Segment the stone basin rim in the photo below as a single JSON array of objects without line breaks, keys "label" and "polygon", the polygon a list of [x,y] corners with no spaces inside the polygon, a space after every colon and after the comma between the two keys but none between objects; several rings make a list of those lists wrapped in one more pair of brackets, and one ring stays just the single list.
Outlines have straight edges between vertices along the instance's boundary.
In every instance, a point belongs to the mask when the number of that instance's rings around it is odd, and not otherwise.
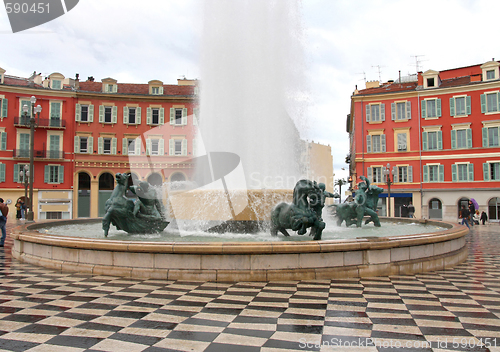
[{"label": "stone basin rim", "polygon": [[395,222],[418,223],[423,225],[438,226],[446,230],[421,234],[381,237],[360,237],[353,239],[323,240],[317,241],[296,241],[240,242],[144,242],[120,240],[94,239],[55,235],[41,233],[35,230],[51,226],[61,226],[71,224],[80,224],[100,222],[100,218],[61,220],[55,220],[20,225],[14,229],[13,234],[15,240],[25,241],[39,244],[78,249],[107,250],[122,252],[170,253],[179,254],[242,254],[313,253],[320,253],[376,249],[386,249],[421,245],[448,241],[465,236],[469,232],[465,226],[453,223],[436,220],[381,217],[382,222]]}]

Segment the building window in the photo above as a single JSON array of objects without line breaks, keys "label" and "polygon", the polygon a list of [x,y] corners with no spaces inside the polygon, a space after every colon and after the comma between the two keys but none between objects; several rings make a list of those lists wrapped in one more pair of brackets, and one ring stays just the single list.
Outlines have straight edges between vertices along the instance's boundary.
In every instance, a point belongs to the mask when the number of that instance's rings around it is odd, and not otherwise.
[{"label": "building window", "polygon": [[126,124],[141,124],[141,107],[129,107],[125,106],[123,109],[123,123]]},{"label": "building window", "polygon": [[454,149],[459,149],[472,148],[472,131],[469,127],[465,129],[455,129],[451,130],[451,148]]},{"label": "building window", "polygon": [[136,143],[135,139],[128,139],[127,142],[127,151],[129,155],[135,155]]},{"label": "building window", "polygon": [[498,92],[491,92],[493,93],[489,93],[481,94],[481,112],[484,113],[494,113],[499,112],[499,102],[500,96]]},{"label": "building window", "polygon": [[411,104],[410,100],[405,102],[396,102],[391,104],[391,119],[395,121],[402,120],[407,120],[411,119]]},{"label": "building window", "polygon": [[79,145],[80,143],[79,149],[80,153],[87,153],[88,151],[88,137],[80,137],[79,140]]},{"label": "building window", "polygon": [[152,108],[148,107],[147,110],[147,124],[150,125],[163,125],[164,123],[164,108]]},{"label": "building window", "polygon": [[45,168],[45,173],[44,182],[47,183],[63,183],[64,175],[64,166],[58,165],[46,165]]},{"label": "building window", "polygon": [[111,154],[111,138],[103,138],[103,154]]},{"label": "building window", "polygon": [[174,155],[182,155],[182,140],[175,140],[175,150]]},{"label": "building window", "polygon": [[486,72],[486,78],[487,80],[491,80],[495,79],[495,70],[489,70],[487,71]]},{"label": "building window", "polygon": [[366,121],[369,122],[376,122],[385,121],[385,104],[381,103],[376,103],[378,104],[372,104],[366,105]]},{"label": "building window", "polygon": [[423,182],[444,182],[444,165],[424,165],[423,170]]},{"label": "building window", "polygon": [[367,177],[369,180],[370,178],[372,182],[377,183],[382,183],[383,176],[382,171],[383,170],[382,167],[368,167],[367,170]]},{"label": "building window", "polygon": [[407,134],[405,133],[397,133],[397,148],[398,152],[403,152],[407,151]]},{"label": "building window", "polygon": [[500,181],[500,162],[486,162],[488,163],[483,163],[483,177],[484,181]]},{"label": "building window", "polygon": [[370,153],[376,153],[385,152],[386,150],[386,139],[385,134],[374,134],[372,135],[367,135],[367,152]]},{"label": "building window", "polygon": [[62,212],[46,212],[46,219],[62,219]]},{"label": "building window", "polygon": [[76,104],[75,111],[75,121],[80,122],[93,122],[94,108],[94,107],[91,103],[90,105],[84,104]]},{"label": "building window", "polygon": [[0,118],[6,118],[8,114],[8,99],[0,99]]},{"label": "building window", "polygon": [[426,131],[422,132],[422,147],[424,151],[437,150],[442,150],[442,132],[440,131]]},{"label": "building window", "polygon": [[169,153],[170,155],[181,156],[186,156],[187,154],[187,139],[170,139],[169,142]]},{"label": "building window", "polygon": [[58,135],[49,135],[49,158],[54,159],[60,159],[62,156],[60,150],[60,136]]},{"label": "building window", "polygon": [[61,80],[53,80],[51,81],[52,85],[52,89],[60,89],[62,88],[62,84]]},{"label": "building window", "polygon": [[152,94],[155,95],[159,95],[159,87],[152,87]]},{"label": "building window", "polygon": [[88,105],[81,105],[81,110],[80,121],[83,122],[88,122]]},{"label": "building window", "polygon": [[135,124],[136,122],[136,109],[134,108],[128,108],[128,123],[131,124]]},{"label": "building window", "polygon": [[462,182],[473,181],[474,179],[474,165],[470,163],[461,163],[457,164],[453,164],[452,167],[452,181],[455,182]]},{"label": "building window", "polygon": [[164,141],[163,139],[155,138],[149,138],[147,139],[146,140],[146,153],[149,155],[163,155],[164,153]]},{"label": "building window", "polygon": [[107,123],[112,123],[112,113],[113,107],[109,106],[105,106],[104,109],[104,122]]},{"label": "building window", "polygon": [[173,124],[180,125],[182,124],[182,109],[176,109],[175,112],[175,123]]},{"label": "building window", "polygon": [[412,166],[398,166],[394,168],[396,172],[394,176],[394,182],[402,183],[409,182],[413,182],[413,173]]},{"label": "building window", "polygon": [[[24,183],[25,179],[24,181],[23,176],[21,176],[20,171],[21,171],[25,169],[29,170],[29,164],[14,164],[14,170],[13,179],[15,183]],[[26,181],[29,181],[28,176]],[[24,175],[24,174],[25,173],[21,174]]]},{"label": "building window", "polygon": [[483,127],[482,130],[483,147],[498,147],[499,145],[499,127],[495,126],[496,127]]},{"label": "building window", "polygon": [[427,78],[427,87],[434,87],[435,85],[435,79],[433,78]]},{"label": "building window", "polygon": [[116,153],[116,138],[106,137],[99,137],[98,140],[98,154],[111,154],[115,155]]},{"label": "building window", "polygon": [[441,99],[433,98],[435,99],[427,99],[422,101],[421,109],[422,114],[422,118],[434,118],[441,117]]},{"label": "building window", "polygon": [[450,116],[466,116],[471,114],[471,97],[469,96],[463,96],[459,97],[454,97],[450,98]]}]

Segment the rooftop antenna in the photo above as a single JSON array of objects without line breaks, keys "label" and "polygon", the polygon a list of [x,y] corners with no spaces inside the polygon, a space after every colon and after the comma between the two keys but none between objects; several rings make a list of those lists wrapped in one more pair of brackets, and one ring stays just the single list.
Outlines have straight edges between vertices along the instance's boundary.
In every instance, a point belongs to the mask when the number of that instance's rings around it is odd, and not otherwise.
[{"label": "rooftop antenna", "polygon": [[372,68],[377,68],[378,70],[379,77],[379,81],[380,83],[382,82],[381,77],[381,68],[386,66],[374,65],[376,66],[372,66]]},{"label": "rooftop antenna", "polygon": [[426,56],[424,55],[412,55],[411,57],[415,58],[415,62],[414,66],[416,67],[416,71],[417,73],[422,71],[423,70],[423,66],[421,66],[421,62],[424,61],[429,61],[427,60],[422,60],[418,58]]},{"label": "rooftop antenna", "polygon": [[366,74],[365,71],[361,72],[356,74],[361,75],[362,74],[363,75],[363,79],[366,85],[366,80],[367,82],[366,78]]}]

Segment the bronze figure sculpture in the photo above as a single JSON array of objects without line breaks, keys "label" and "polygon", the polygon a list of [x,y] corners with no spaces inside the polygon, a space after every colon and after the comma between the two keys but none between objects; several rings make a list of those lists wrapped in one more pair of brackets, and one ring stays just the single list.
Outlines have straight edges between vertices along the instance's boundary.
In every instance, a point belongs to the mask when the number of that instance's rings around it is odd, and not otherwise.
[{"label": "bronze figure sculpture", "polygon": [[325,226],[321,214],[323,208],[325,204],[324,202],[326,197],[333,197],[333,194],[325,191],[325,185],[320,183],[319,186],[315,181],[305,180],[299,180],[295,186],[293,192],[293,204],[281,203],[275,206],[271,213],[271,235],[276,237],[279,230],[285,236],[290,236],[286,229],[296,230],[299,235],[303,235],[307,232],[307,228],[311,228],[309,235],[315,240],[320,240]]},{"label": "bronze figure sculpture", "polygon": [[[150,233],[163,231],[169,223],[164,217],[164,211],[163,204],[156,191],[151,187],[149,183],[144,181],[140,182],[138,186],[128,186],[128,181],[131,174],[119,173],[115,176],[117,184],[110,197],[105,204],[105,214],[102,220],[102,227],[106,238],[109,232],[110,224],[113,224],[117,229],[125,231],[129,233]],[[129,188],[138,198],[135,202],[124,195]]]},{"label": "bronze figure sculpture", "polygon": [[347,227],[355,223],[357,227],[361,227],[364,216],[369,216],[370,218],[365,221],[365,225],[372,221],[376,227],[381,227],[380,221],[376,212],[379,194],[383,192],[383,189],[375,185],[371,185],[369,180],[364,175],[359,177],[365,182],[358,183],[358,189],[355,194],[354,199],[355,200],[348,203],[334,204],[337,212],[337,225],[340,226],[345,221]]}]

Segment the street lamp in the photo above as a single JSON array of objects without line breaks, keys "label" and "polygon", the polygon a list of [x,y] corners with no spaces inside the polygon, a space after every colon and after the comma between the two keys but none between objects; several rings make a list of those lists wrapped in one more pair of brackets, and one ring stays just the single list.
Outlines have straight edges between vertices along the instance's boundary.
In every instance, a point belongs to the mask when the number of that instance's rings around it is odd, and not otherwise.
[{"label": "street lamp", "polygon": [[[391,171],[391,167],[389,162],[383,170],[383,174],[384,174],[386,178],[386,182],[388,187],[388,209],[387,216],[390,217],[391,213],[391,208],[390,206],[391,202],[390,187],[393,182],[395,173],[395,171],[393,168]],[[391,181],[391,173],[393,177]]]},{"label": "street lamp", "polygon": [[[33,221],[34,217],[33,208],[33,192],[34,170],[34,130],[39,124],[40,113],[42,109],[40,105],[35,107],[36,100],[36,96],[31,96],[30,100],[31,104],[31,115],[29,120],[30,132],[30,153],[29,176],[29,209],[27,215],[26,220]],[[23,107],[23,111],[27,114],[29,107],[25,104]],[[35,112],[37,115],[37,120],[35,120]]]},{"label": "street lamp", "polygon": [[[28,165],[24,165],[23,169],[19,172],[19,175],[22,180],[23,180],[25,189],[24,200],[25,204],[27,204],[28,200],[27,194],[28,184],[29,171],[29,167]],[[26,214],[21,214],[23,215],[23,219],[26,219]],[[25,208],[21,210],[22,213],[25,212]]]}]

